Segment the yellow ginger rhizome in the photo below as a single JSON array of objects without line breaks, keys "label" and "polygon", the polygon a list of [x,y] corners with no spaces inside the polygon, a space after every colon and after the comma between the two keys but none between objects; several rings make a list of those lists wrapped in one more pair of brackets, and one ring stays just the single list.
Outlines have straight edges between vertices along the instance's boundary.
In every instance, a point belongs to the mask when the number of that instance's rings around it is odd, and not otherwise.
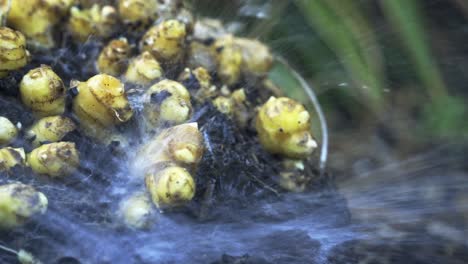
[{"label": "yellow ginger rhizome", "polygon": [[[13,85],[9,95],[0,90],[0,99],[21,104],[17,114],[0,114],[0,187],[0,229],[15,229],[46,214],[49,194],[56,199],[53,186],[62,184],[72,192],[87,191],[82,201],[75,198],[77,205],[94,204],[102,194],[120,183],[116,204],[102,210],[103,215],[117,217],[121,223],[132,229],[152,229],[162,213],[178,212],[180,208],[203,208],[214,199],[216,190],[242,194],[252,186],[278,194],[283,191],[304,192],[315,182],[309,172],[311,155],[318,146],[311,131],[312,114],[299,101],[286,97],[268,77],[275,60],[270,48],[259,40],[237,36],[219,20],[195,17],[181,1],[133,0],[107,1],[81,0],[13,0],[0,2],[2,8],[0,31],[0,79]],[[77,54],[67,53],[59,43],[67,43],[77,50]],[[226,154],[239,155],[235,169]],[[275,175],[251,175],[249,169],[259,174],[268,172]],[[87,181],[98,190],[86,189]],[[239,184],[233,185],[218,187],[229,182]]]}]

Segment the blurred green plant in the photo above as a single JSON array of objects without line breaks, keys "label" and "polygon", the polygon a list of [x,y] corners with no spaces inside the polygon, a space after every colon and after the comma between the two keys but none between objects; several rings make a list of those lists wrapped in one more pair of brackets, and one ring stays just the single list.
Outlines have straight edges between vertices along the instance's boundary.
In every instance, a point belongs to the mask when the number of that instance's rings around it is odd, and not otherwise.
[{"label": "blurred green plant", "polygon": [[390,1],[381,1],[383,10],[396,31],[400,34],[400,37],[411,58],[421,80],[426,88],[429,95],[433,100],[447,96],[445,85],[442,77],[437,67],[437,64],[432,56],[428,42],[429,44],[423,25],[423,19],[418,7],[417,1],[397,0]]},{"label": "blurred green plant", "polygon": [[364,16],[356,5],[357,1],[337,1],[339,0],[311,1],[300,0],[296,2],[300,10],[308,21],[340,59],[346,69],[349,73],[357,88],[357,94],[364,96],[365,100],[374,112],[380,112],[384,105],[382,95],[384,84],[381,67],[376,59],[375,53],[368,48],[368,44],[376,46],[372,31]]},{"label": "blurred green plant", "polygon": [[448,96],[444,96],[439,98],[438,98],[431,103],[425,106],[424,113],[425,126],[423,128],[427,132],[424,134],[435,135],[444,138],[449,138],[461,136],[466,139],[468,136],[468,122],[466,122],[466,99]]},{"label": "blurred green plant", "polygon": [[458,98],[454,98],[448,94],[446,86],[435,59],[432,54],[430,49],[428,36],[424,29],[424,18],[418,1],[396,0],[385,0],[381,2],[383,10],[396,31],[400,34],[400,37],[412,61],[426,92],[430,98],[430,102],[425,103],[424,116],[426,126],[433,134],[443,137],[450,137],[459,135],[468,136],[468,126],[463,120],[463,116],[466,111],[464,102]]},{"label": "blurred green plant", "polygon": [[[382,95],[387,83],[385,73],[382,66],[383,60],[378,41],[366,15],[362,1],[340,0],[295,0],[296,3],[306,20],[337,56],[355,83],[355,91],[357,95],[365,94],[363,98],[366,104],[370,105],[372,110],[380,114],[387,110],[387,103]],[[449,95],[437,62],[432,53],[429,40],[425,29],[424,16],[418,0],[381,0],[380,6],[392,28],[399,36],[401,43],[412,63],[414,72],[418,75],[425,92],[431,100],[419,102],[423,105],[423,120],[426,134],[441,137],[468,136],[468,125],[464,125],[463,118],[467,111],[464,101]]]}]

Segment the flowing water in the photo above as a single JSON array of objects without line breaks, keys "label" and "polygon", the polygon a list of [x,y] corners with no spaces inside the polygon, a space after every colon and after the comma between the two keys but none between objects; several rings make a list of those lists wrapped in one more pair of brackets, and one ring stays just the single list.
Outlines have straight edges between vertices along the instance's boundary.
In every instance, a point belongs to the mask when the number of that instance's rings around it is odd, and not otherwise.
[{"label": "flowing water", "polygon": [[[114,154],[116,150],[93,144],[85,139],[80,147],[82,165],[79,171],[67,179],[50,184],[46,179],[33,176],[29,171],[18,171],[20,180],[33,185],[48,195],[50,205],[47,214],[21,229],[0,233],[0,244],[16,250],[26,249],[45,263],[276,263],[468,263],[468,188],[467,145],[458,142],[449,144],[437,144],[402,158],[390,151],[391,147],[378,133],[366,135],[354,142],[356,147],[346,147],[346,151],[331,150],[329,172],[323,175],[312,172],[316,177],[316,186],[306,193],[276,193],[268,189],[257,190],[259,185],[238,188],[247,173],[255,172],[266,177],[276,170],[264,165],[274,159],[234,133],[230,123],[224,118],[201,107],[195,115],[202,128],[207,151],[198,175],[217,174],[231,177],[223,183],[208,207],[207,213],[201,216],[199,207],[195,206],[179,211],[159,214],[153,228],[144,232],[125,228],[116,214],[119,201],[137,187],[131,179],[132,172],[127,166],[137,148],[128,146],[124,153]],[[74,76],[89,76],[89,62],[96,56],[97,44],[92,42],[82,47],[57,49],[55,54],[36,57],[31,65],[45,63],[53,65],[68,83]],[[240,10],[240,15],[259,18],[271,16],[271,7],[262,1],[248,1]],[[27,124],[32,120],[17,102],[0,97],[0,110]],[[16,263],[14,254],[0,250],[0,263]],[[230,152],[220,149],[222,145],[241,146]],[[333,142],[333,130],[330,138],[331,144],[342,144],[344,140]],[[364,155],[357,155],[361,148],[368,148]],[[14,95],[15,91],[5,90],[3,94]],[[310,166],[315,169],[319,166],[314,163]],[[377,137],[376,142],[368,139],[372,137]],[[68,139],[76,140],[73,134]]]}]

